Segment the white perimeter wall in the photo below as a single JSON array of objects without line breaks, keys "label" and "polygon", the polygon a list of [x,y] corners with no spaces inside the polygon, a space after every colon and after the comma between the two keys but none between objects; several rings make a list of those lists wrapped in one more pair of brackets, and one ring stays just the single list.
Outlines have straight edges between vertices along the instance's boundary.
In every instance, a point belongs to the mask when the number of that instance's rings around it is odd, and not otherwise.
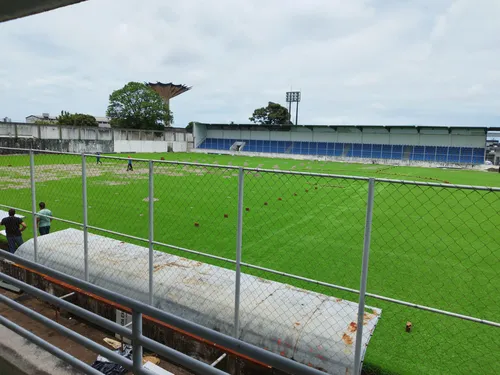
[{"label": "white perimeter wall", "polygon": [[42,139],[69,140],[77,142],[84,141],[114,141],[114,152],[167,152],[169,145],[176,152],[185,152],[193,149],[193,134],[170,130],[168,128],[163,131],[110,129],[111,128],[70,127],[64,126],[15,123],[0,123],[0,138],[13,138],[11,137]]},{"label": "white perimeter wall", "polygon": [[188,151],[188,143],[181,141],[155,141],[123,140],[119,140],[114,142],[114,151],[118,153],[133,152],[168,152],[168,146],[171,146],[174,152],[184,152]]},{"label": "white perimeter wall", "polygon": [[365,127],[361,128],[351,127],[334,127],[330,128],[322,127],[300,127],[294,128],[290,131],[270,131],[266,129],[260,130],[242,130],[238,129],[232,130],[207,129],[205,125],[195,126],[195,135],[197,147],[205,138],[214,138],[248,140],[266,140],[323,142],[348,143],[384,144],[405,145],[453,146],[458,147],[485,147],[486,134],[483,129],[466,128],[462,129],[452,129],[450,133],[447,128],[420,128],[420,131],[412,127],[390,128],[390,132],[384,127]]}]

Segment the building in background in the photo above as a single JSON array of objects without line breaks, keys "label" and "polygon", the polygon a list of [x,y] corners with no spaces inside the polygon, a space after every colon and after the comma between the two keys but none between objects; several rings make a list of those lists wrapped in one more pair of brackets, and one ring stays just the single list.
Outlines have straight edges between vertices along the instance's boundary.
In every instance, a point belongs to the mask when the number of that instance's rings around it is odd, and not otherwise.
[{"label": "building in background", "polygon": [[102,117],[94,116],[99,125],[99,127],[104,128],[111,128],[110,121],[111,120],[107,117]]},{"label": "building in background", "polygon": [[43,113],[40,115],[30,115],[26,117],[26,123],[34,123],[38,121],[42,121],[50,123],[56,123],[57,121],[57,116],[50,116],[49,113]]},{"label": "building in background", "polygon": [[[51,117],[49,113],[43,113],[40,115],[30,115],[26,117],[26,123],[34,123],[38,121],[42,121],[50,123],[57,123],[57,120],[58,116],[52,116]],[[98,126],[102,128],[110,128],[110,119],[106,117],[102,117],[94,116],[99,125]]]}]

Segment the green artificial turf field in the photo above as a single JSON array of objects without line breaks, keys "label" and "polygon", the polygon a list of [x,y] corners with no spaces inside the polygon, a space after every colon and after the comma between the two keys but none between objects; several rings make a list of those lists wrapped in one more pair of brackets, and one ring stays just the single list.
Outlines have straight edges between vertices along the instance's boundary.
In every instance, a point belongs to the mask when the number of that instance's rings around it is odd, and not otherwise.
[{"label": "green artificial turf field", "polygon": [[[500,321],[500,276],[498,239],[500,192],[464,190],[376,182],[368,286],[368,292],[493,321]],[[362,180],[271,173],[260,171],[245,171],[242,261],[248,263],[356,289],[359,285],[366,210],[367,182]],[[482,171],[355,164],[252,157],[185,153],[132,154],[133,158],[173,160],[222,165],[226,168],[155,163],[155,241],[235,259],[238,170],[229,166],[310,172],[483,186],[500,186],[500,174]],[[374,299],[368,297],[367,305],[383,308],[382,316],[367,350],[364,369],[368,373],[437,374],[495,373],[500,359],[498,329]],[[144,238],[148,237],[148,162],[134,161],[134,171],[126,173],[126,160],[102,159],[103,165],[96,165],[93,156],[87,160],[89,225]],[[35,155],[37,201],[44,200],[56,217],[82,222],[81,173],[81,157],[66,155]],[[0,156],[1,204],[31,210],[28,156]],[[243,267],[245,272],[357,302],[357,295]],[[161,250],[227,267],[233,265],[156,246]],[[67,228],[69,224],[53,221],[53,231]],[[412,321],[414,328],[411,333],[405,333],[406,321]],[[30,215],[25,221],[30,225]]]}]

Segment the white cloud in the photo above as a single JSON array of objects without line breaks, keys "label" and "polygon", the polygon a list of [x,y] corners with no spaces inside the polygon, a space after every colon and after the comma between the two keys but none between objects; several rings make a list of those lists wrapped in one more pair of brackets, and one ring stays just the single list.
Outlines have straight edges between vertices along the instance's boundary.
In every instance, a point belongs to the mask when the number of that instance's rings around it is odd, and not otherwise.
[{"label": "white cloud", "polygon": [[31,113],[70,111],[104,115],[109,94],[130,80],[175,82],[194,86],[192,90],[174,99],[172,105],[177,127],[193,121],[245,123],[255,108],[272,101],[284,103],[284,93],[292,86],[303,91],[300,109],[300,123],[350,123],[497,124],[500,120],[500,72],[498,65],[500,54],[500,2],[496,0],[423,0],[415,3],[384,0],[315,0],[284,3],[280,0],[230,0],[166,2],[159,0],[91,0],[85,3],[28,18],[0,24],[0,43],[2,50],[0,69],[0,117],[7,116],[19,121]]}]

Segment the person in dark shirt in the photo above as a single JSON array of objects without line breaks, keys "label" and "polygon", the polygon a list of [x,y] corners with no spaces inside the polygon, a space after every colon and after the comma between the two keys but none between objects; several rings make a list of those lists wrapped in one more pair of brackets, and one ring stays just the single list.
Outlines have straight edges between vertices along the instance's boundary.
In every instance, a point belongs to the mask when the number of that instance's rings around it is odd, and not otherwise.
[{"label": "person in dark shirt", "polygon": [[133,171],[132,160],[129,155],[128,158],[127,171]]},{"label": "person in dark shirt", "polygon": [[26,228],[26,225],[22,219],[15,216],[15,210],[13,209],[8,210],[9,216],[2,219],[0,225],[6,226],[6,235],[8,243],[8,251],[14,254],[18,247],[23,244],[22,233]]}]

